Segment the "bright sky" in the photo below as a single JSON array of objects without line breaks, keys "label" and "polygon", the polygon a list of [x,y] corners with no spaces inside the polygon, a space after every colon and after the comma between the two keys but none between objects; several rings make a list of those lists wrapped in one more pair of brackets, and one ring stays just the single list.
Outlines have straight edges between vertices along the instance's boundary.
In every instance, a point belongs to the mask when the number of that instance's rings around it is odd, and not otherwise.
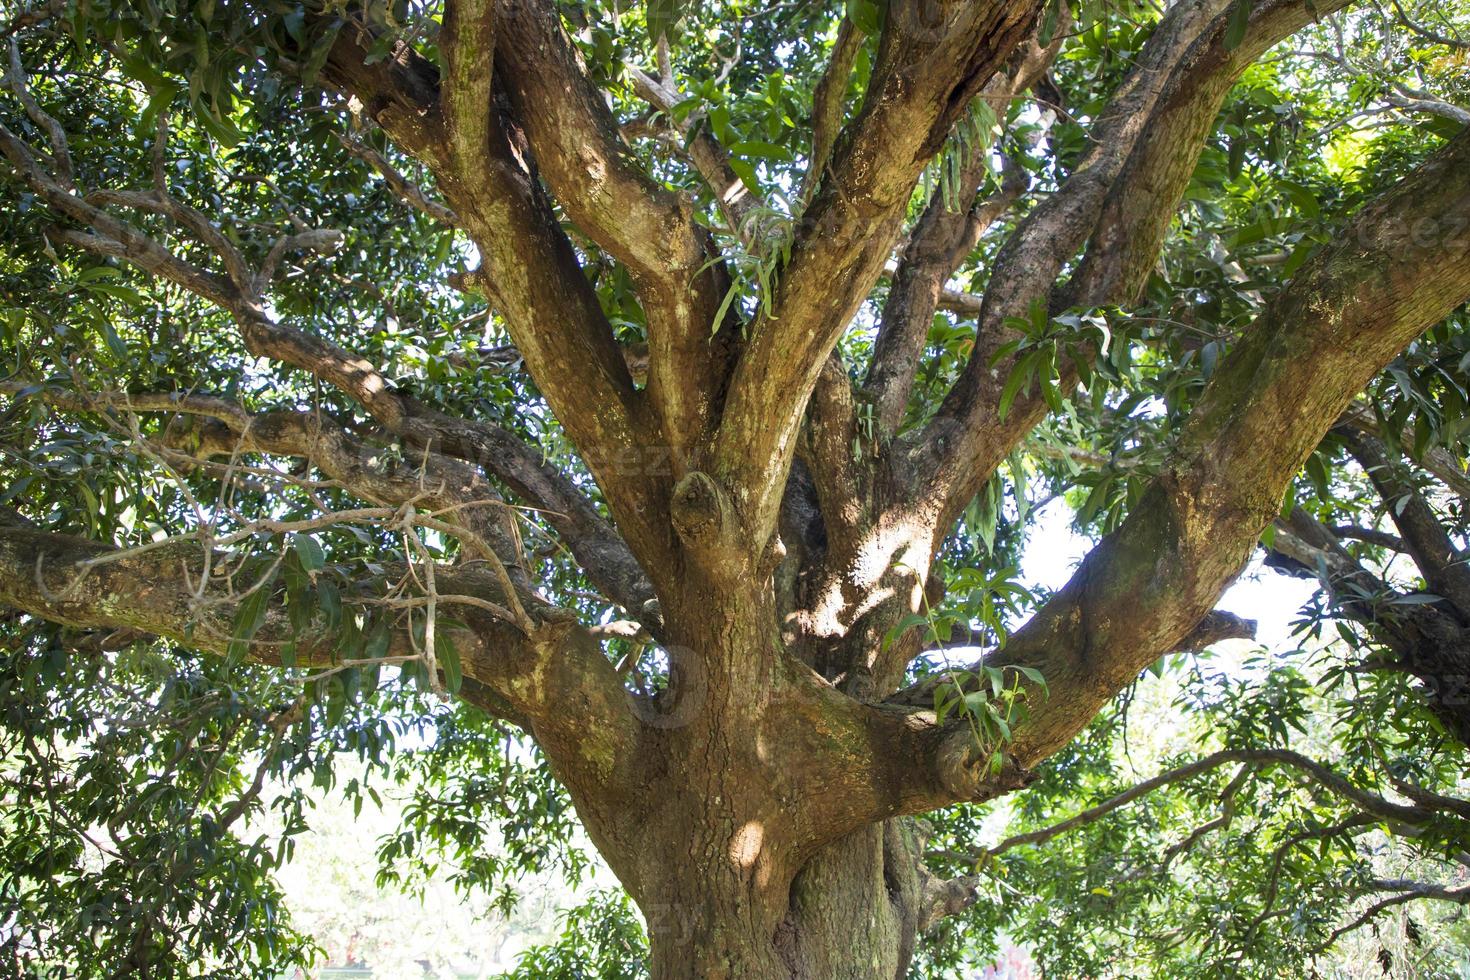
[{"label": "bright sky", "polygon": [[[1298,611],[1316,589],[1315,581],[1285,576],[1263,566],[1257,552],[1247,569],[1217,604],[1218,608],[1258,621],[1257,644],[1274,651],[1296,647],[1291,637],[1291,623],[1298,618]],[[1057,589],[1070,578],[1077,564],[1093,543],[1075,531],[1071,523],[1071,512],[1064,501],[1056,500],[1043,509],[1037,517],[1022,560],[1022,577],[1027,584]],[[1222,650],[1251,649],[1254,645],[1232,641],[1221,646]]]}]

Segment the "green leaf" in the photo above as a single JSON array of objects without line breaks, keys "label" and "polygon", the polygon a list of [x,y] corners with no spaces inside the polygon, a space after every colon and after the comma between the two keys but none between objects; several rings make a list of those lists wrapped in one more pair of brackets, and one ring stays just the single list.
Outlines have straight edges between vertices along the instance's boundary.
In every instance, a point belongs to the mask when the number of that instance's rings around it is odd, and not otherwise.
[{"label": "green leaf", "polygon": [[324,567],[326,559],[325,554],[319,543],[310,534],[295,534],[292,539],[293,548],[300,560],[301,566],[308,572],[315,572]]},{"label": "green leaf", "polygon": [[758,195],[762,193],[754,167],[748,161],[732,156],[728,161],[730,167],[737,175],[750,191]]},{"label": "green leaf", "polygon": [[386,619],[378,619],[369,631],[362,651],[364,659],[379,660],[388,655],[391,639],[391,628]]},{"label": "green leaf", "polygon": [[885,650],[911,629],[920,625],[928,624],[928,617],[920,613],[909,613],[903,617],[890,629],[885,637],[883,645]]},{"label": "green leaf", "polygon": [[456,646],[449,634],[436,637],[435,652],[437,661],[443,672],[445,690],[451,695],[459,693],[463,680],[461,658]]},{"label": "green leaf", "polygon": [[1304,184],[1295,181],[1284,179],[1279,179],[1276,184],[1286,192],[1287,196],[1303,216],[1309,218],[1316,218],[1320,216],[1321,210],[1320,205],[1314,192]]},{"label": "green leaf", "polygon": [[648,0],[646,7],[646,19],[649,38],[653,43],[662,38],[672,41],[677,38],[677,29],[684,12],[682,0]]},{"label": "green leaf", "polygon": [[1223,40],[1224,47],[1228,50],[1233,50],[1239,46],[1244,39],[1249,26],[1252,4],[1251,0],[1235,0],[1226,29]]},{"label": "green leaf", "polygon": [[268,577],[240,601],[237,608],[226,653],[227,662],[237,664],[243,661],[254,637],[266,619],[270,601],[274,595],[276,574],[274,569]]},{"label": "green leaf", "polygon": [[1219,346],[1217,342],[1211,341],[1200,348],[1200,360],[1202,377],[1207,380],[1213,376],[1218,362],[1219,354]]},{"label": "green leaf", "polygon": [[308,86],[315,83],[333,48],[342,24],[340,20],[335,20],[331,25],[315,42],[302,70],[302,79]]},{"label": "green leaf", "polygon": [[324,694],[326,701],[325,722],[330,727],[335,727],[341,724],[344,717],[347,704],[347,691],[344,676],[339,672],[326,679]]},{"label": "green leaf", "polygon": [[1058,25],[1062,0],[1051,0],[1048,4],[1038,32],[1038,44],[1044,48],[1051,44]]},{"label": "green leaf", "polygon": [[313,608],[315,597],[303,572],[287,563],[286,569],[287,603],[288,618],[294,637],[298,639],[309,632],[312,626]]},{"label": "green leaf", "polygon": [[1049,689],[1041,672],[1035,668],[1026,666],[1018,666],[1016,669],[1028,680],[1040,687],[1045,695],[1049,695]]},{"label": "green leaf", "polygon": [[1039,352],[1033,350],[1022,357],[1008,377],[1002,391],[998,407],[998,419],[1003,422],[1007,416],[1013,401],[1024,386],[1029,387],[1029,381],[1034,370],[1036,356]]},{"label": "green leaf", "polygon": [[881,32],[882,22],[882,13],[878,3],[868,0],[848,0],[847,7],[847,17],[858,28],[869,36],[876,36]]},{"label": "green leaf", "polygon": [[326,628],[328,632],[334,632],[340,625],[342,616],[341,593],[336,585],[328,581],[319,581],[316,592],[318,600],[318,606],[326,619]]},{"label": "green leaf", "polygon": [[1327,466],[1320,452],[1315,452],[1306,459],[1305,470],[1308,477],[1316,489],[1319,499],[1325,502],[1329,499],[1329,486],[1330,478]]},{"label": "green leaf", "polygon": [[731,144],[729,151],[742,157],[754,157],[781,162],[790,162],[793,154],[785,147],[771,142],[744,140]]},{"label": "green leaf", "polygon": [[[108,321],[104,319],[101,323],[101,335],[107,343],[107,347],[118,360],[124,361],[128,360],[128,345],[122,343],[122,339]],[[132,292],[132,303],[143,304],[143,298],[133,289],[128,289],[128,292]]]}]

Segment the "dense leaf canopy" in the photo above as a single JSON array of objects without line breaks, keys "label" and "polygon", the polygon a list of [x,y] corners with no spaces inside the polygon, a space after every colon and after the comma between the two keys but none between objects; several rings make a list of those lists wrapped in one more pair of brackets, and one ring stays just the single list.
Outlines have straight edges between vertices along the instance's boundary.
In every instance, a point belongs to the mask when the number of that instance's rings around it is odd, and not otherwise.
[{"label": "dense leaf canopy", "polygon": [[[438,1],[323,5],[272,0],[5,0],[8,83],[0,99],[0,533],[0,895],[0,952],[22,976],[270,976],[311,958],[271,879],[312,823],[313,793],[408,795],[403,827],[375,843],[383,881],[407,888],[433,874],[508,906],[525,871],[582,875],[592,857],[571,845],[589,782],[560,755],[608,695],[592,682],[526,695],[515,650],[568,625],[649,731],[681,731],[680,652],[691,644],[669,590],[696,562],[651,562],[666,527],[699,467],[717,474],[762,542],[742,574],[818,582],[801,557],[841,541],[840,513],[883,524],[876,489],[844,511],[832,496],[911,472],[942,488],[933,541],[883,554],[883,598],[839,619],[872,656],[860,672],[823,630],[819,605],[784,607],[780,642],[859,703],[858,674],[972,735],[985,776],[1024,793],[914,791],[904,806],[932,893],[911,975],[951,976],[1015,939],[1053,976],[1295,976],[1342,967],[1342,943],[1405,976],[1454,976],[1470,900],[1470,325],[1459,295],[1382,360],[1306,457],[1254,551],[1273,572],[1317,583],[1289,654],[1210,656],[1210,641],[1244,634],[1239,619],[1179,614],[1153,668],[1089,687],[1033,652],[1024,630],[1065,599],[1020,573],[1038,525],[1067,519],[1102,544],[1125,540],[1201,446],[1197,419],[1276,369],[1250,345],[1294,308],[1291,290],[1345,248],[1382,246],[1459,283],[1469,260],[1463,209],[1441,221],[1372,210],[1415,176],[1470,123],[1470,6],[1459,2],[1318,2],[1295,23],[1289,2],[1052,1],[1006,27],[1028,40],[944,119],[898,113],[871,161],[894,176],[843,200],[903,17],[923,19],[922,2],[560,3],[564,48],[537,35],[550,4],[502,3],[493,70]],[[626,895],[600,892],[516,976],[641,976],[646,933]],[[1218,16],[1198,106],[1184,56],[1156,65],[1192,6]],[[537,88],[537,61],[584,71],[602,130]],[[461,187],[469,177],[513,185],[554,219],[544,225]],[[1173,116],[1123,113],[1157,75],[1186,106]],[[427,138],[411,101],[431,72],[449,124]],[[488,102],[507,152],[467,165],[477,139]],[[1130,710],[1172,725],[1130,757]],[[807,498],[821,501],[822,538],[786,529]],[[1287,422],[1254,452],[1296,466]],[[814,276],[824,241],[872,240]],[[596,319],[606,336],[554,341],[561,323]],[[1091,706],[1067,732],[1036,719],[1084,701]],[[632,438],[618,427],[658,411],[661,438]],[[634,780],[663,778],[652,755],[632,758]],[[1349,296],[1367,270],[1330,268]],[[1200,145],[1171,155],[1199,115]],[[267,807],[284,835],[249,829]],[[763,558],[779,524],[785,564]],[[768,369],[785,393],[751,383]]]}]

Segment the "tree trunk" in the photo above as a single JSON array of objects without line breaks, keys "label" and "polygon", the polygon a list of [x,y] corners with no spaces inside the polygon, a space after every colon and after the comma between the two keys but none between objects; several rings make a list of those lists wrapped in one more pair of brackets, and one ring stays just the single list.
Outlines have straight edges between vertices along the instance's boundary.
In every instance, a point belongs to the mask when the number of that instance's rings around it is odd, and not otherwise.
[{"label": "tree trunk", "polygon": [[923,892],[912,828],[895,819],[866,828],[825,846],[805,864],[785,889],[774,889],[766,901],[758,894],[732,895],[718,865],[680,864],[661,901],[644,904],[651,946],[650,972],[653,980],[702,980],[708,978],[843,980],[902,978],[906,975],[921,921]]},{"label": "tree trunk", "polygon": [[777,935],[777,943],[791,976],[821,978],[904,978],[913,953],[922,918],[922,877],[913,829],[906,820],[891,820],[864,829],[826,846],[800,871],[792,887],[790,904]]},{"label": "tree trunk", "polygon": [[[922,917],[923,878],[912,820],[874,818],[873,797],[893,794],[903,777],[863,769],[853,752],[867,756],[885,729],[851,722],[855,702],[784,652],[770,593],[750,589],[748,579],[691,569],[681,594],[671,597],[664,611],[680,642],[671,643],[671,691],[643,716],[648,729],[645,758],[664,760],[648,777],[645,797],[615,835],[627,850],[615,865],[647,918],[654,980],[725,978],[902,978],[906,972]],[[911,757],[894,768],[906,774],[919,768]],[[826,690],[831,701],[812,697],[816,689]]]}]

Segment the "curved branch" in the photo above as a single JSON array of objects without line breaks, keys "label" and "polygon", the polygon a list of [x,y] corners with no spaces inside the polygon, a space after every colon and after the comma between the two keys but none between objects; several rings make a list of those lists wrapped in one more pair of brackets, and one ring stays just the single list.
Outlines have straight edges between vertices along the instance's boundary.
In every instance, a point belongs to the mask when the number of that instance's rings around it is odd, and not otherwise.
[{"label": "curved branch", "polygon": [[1470,745],[1470,700],[1465,696],[1470,670],[1470,632],[1444,604],[1416,602],[1364,567],[1343,548],[1332,531],[1297,506],[1287,517],[1275,519],[1266,562],[1293,574],[1319,578],[1337,614],[1362,625],[1376,641],[1386,647],[1389,655],[1368,655],[1365,667],[1408,671],[1420,681],[1427,706],[1452,735]]},{"label": "curved branch", "polygon": [[1391,518],[1402,536],[1407,550],[1423,576],[1430,592],[1444,597],[1458,609],[1462,617],[1470,622],[1470,569],[1461,558],[1453,542],[1431,507],[1417,489],[1403,478],[1402,466],[1391,462],[1383,444],[1375,437],[1344,426],[1340,432],[1350,452],[1363,468],[1388,510]]},{"label": "curved branch", "polygon": [[1470,886],[1454,889],[1442,885],[1405,881],[1391,882],[1385,881],[1373,883],[1386,886],[1384,890],[1401,888],[1406,889],[1391,897],[1374,903],[1355,920],[1333,931],[1325,941],[1312,948],[1311,955],[1319,955],[1332,947],[1340,937],[1367,924],[1379,914],[1391,908],[1414,901],[1427,899],[1443,901],[1470,906]]},{"label": "curved branch", "polygon": [[323,70],[324,78],[359,101],[365,114],[379,125],[400,147],[430,167],[448,203],[478,247],[483,260],[480,270],[465,277],[465,285],[483,291],[499,310],[529,370],[574,444],[585,450],[588,464],[634,549],[650,557],[662,556],[668,537],[664,483],[620,466],[617,452],[597,453],[597,448],[641,446],[649,429],[641,401],[596,295],[531,166],[531,155],[521,133],[492,111],[485,150],[474,169],[446,153],[445,120],[439,106],[440,82],[436,68],[404,42],[395,45],[387,58],[371,54],[372,33],[355,24],[339,32]]},{"label": "curved branch", "polygon": [[[529,504],[544,511],[598,587],[636,616],[656,625],[652,586],[625,542],[572,482],[545,462],[539,453],[508,432],[488,423],[458,420],[425,408],[397,390],[372,363],[321,338],[268,317],[258,290],[266,288],[260,273],[250,270],[244,259],[197,211],[184,226],[208,225],[205,245],[225,244],[222,259],[233,274],[224,277],[185,261],[130,225],[90,202],[73,195],[48,175],[25,143],[0,125],[0,151],[52,208],[97,230],[93,233],[62,229],[50,232],[51,240],[124,260],[146,272],[163,278],[223,307],[238,321],[247,351],[305,371],[352,397],[384,428],[417,448],[431,448],[481,465],[502,479]],[[176,213],[183,207],[157,188],[153,194],[102,192],[104,201]],[[621,351],[612,346],[624,379],[628,370]],[[586,286],[580,273],[573,278]]]},{"label": "curved branch", "polygon": [[[530,722],[534,734],[559,761],[559,770],[575,793],[593,790],[618,796],[631,790],[630,772],[608,762],[630,763],[638,726],[628,697],[597,643],[564,612],[527,593],[517,598],[531,616],[531,634],[476,605],[464,605],[461,618],[470,626],[456,637],[465,676],[473,681],[464,692],[493,713],[505,710]],[[231,590],[229,579],[209,572],[216,563],[200,544],[187,541],[119,557],[113,547],[74,537],[7,525],[0,526],[0,604],[60,624],[89,629],[129,629],[172,640],[188,648],[228,656],[243,640],[232,636],[236,608],[247,592]],[[294,643],[296,664],[331,669],[336,665],[336,635],[324,629],[303,634],[294,628],[277,597],[270,595],[261,625],[245,643],[247,657],[267,665],[279,665],[286,642]],[[434,571],[440,592],[480,598],[498,607],[509,601],[496,577],[482,568],[445,566]],[[395,631],[386,655],[389,661],[419,656],[409,629]],[[581,764],[595,743],[602,762]],[[574,715],[561,709],[571,700],[583,707]],[[263,577],[250,589],[275,588]]]},{"label": "curved branch", "polygon": [[[1089,553],[1072,579],[1016,634],[992,665],[1024,664],[1041,670],[1051,693],[1044,709],[1017,730],[1013,749],[1023,766],[1043,757],[1070,739],[1105,702],[1193,627],[1242,568],[1261,531],[1276,513],[1285,486],[1357,392],[1412,339],[1470,298],[1470,241],[1454,230],[1470,223],[1470,134],[1456,138],[1408,177],[1360,211],[1335,244],[1320,252],[1264,311],[1212,377],[1181,433],[1177,451],[1120,527]],[[1438,240],[1417,246],[1405,242],[1398,231],[1418,220],[1442,229]]]}]

